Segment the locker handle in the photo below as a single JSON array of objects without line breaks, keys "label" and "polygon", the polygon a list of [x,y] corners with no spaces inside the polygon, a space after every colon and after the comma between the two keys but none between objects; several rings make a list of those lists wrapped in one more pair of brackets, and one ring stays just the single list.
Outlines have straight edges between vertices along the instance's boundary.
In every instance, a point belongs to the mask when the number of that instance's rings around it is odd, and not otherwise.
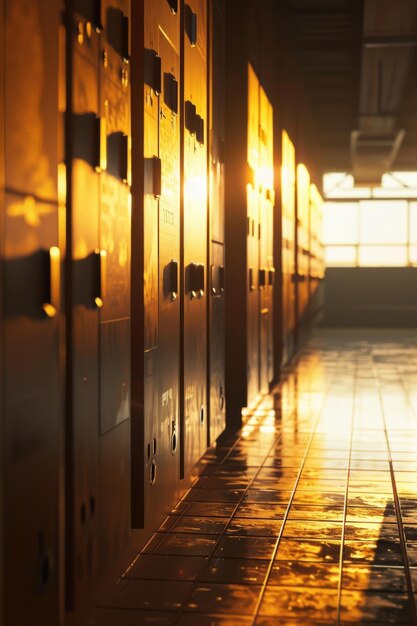
[{"label": "locker handle", "polygon": [[205,282],[205,271],[204,264],[191,263],[189,267],[189,288],[190,298],[194,299],[197,297],[201,298],[204,296]]},{"label": "locker handle", "polygon": [[170,292],[170,297],[171,301],[175,301],[178,296],[178,261],[173,259],[172,259],[169,265],[169,270]]},{"label": "locker handle", "polygon": [[259,269],[259,287],[263,287],[266,286],[266,271],[264,268],[260,268],[262,269]]},{"label": "locker handle", "polygon": [[101,308],[104,304],[105,294],[106,262],[107,252],[104,250],[100,250],[96,249],[93,253],[94,271],[94,303],[97,308]]},{"label": "locker handle", "polygon": [[193,48],[197,42],[197,14],[193,12],[190,6],[186,4],[185,7],[185,30],[190,42],[190,43]]},{"label": "locker handle", "polygon": [[255,290],[254,277],[254,273],[253,268],[249,268],[249,289],[250,291],[254,291]]},{"label": "locker handle", "polygon": [[148,86],[152,88],[156,95],[159,96],[162,89],[162,61],[160,56],[152,49],[144,49],[144,81]]},{"label": "locker handle", "polygon": [[60,265],[60,251],[58,247],[54,246],[47,250],[43,251],[45,262],[45,272],[46,276],[45,289],[43,299],[42,310],[45,316],[46,317],[51,319],[56,316],[59,306],[59,287]]},{"label": "locker handle", "polygon": [[221,294],[223,294],[225,290],[225,269],[223,265],[219,266],[219,289]]},{"label": "locker handle", "polygon": [[276,268],[272,267],[270,268],[269,269],[269,285],[273,286],[275,282],[275,269]]},{"label": "locker handle", "polygon": [[176,14],[178,10],[178,0],[167,0],[173,14]]}]

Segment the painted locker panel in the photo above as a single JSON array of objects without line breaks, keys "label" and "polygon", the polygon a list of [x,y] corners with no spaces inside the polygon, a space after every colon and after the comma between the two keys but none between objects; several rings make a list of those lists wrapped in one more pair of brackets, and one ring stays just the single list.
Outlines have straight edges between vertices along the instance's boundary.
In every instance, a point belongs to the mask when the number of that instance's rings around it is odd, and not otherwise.
[{"label": "painted locker panel", "polygon": [[297,199],[297,268],[296,272],[297,276],[297,309],[296,313],[297,317],[297,326],[303,321],[307,310],[309,297],[309,216],[310,194],[310,177],[307,169],[304,164],[298,164],[297,169],[297,189],[296,193]]},{"label": "painted locker panel", "polygon": [[[70,259],[67,306],[67,366],[69,374],[67,429],[67,510],[66,521],[67,609],[78,608],[89,601],[94,578],[98,572],[98,522],[97,509],[99,482],[98,470],[99,454],[99,309],[102,300],[100,273],[104,262],[99,249],[99,218],[100,170],[105,166],[102,145],[99,97],[99,72],[100,36],[94,27],[87,37],[88,13],[69,12],[67,36],[69,40],[67,64],[68,76],[71,82],[67,95],[67,119],[68,221],[68,250]],[[87,9],[87,3],[79,8]]]},{"label": "painted locker panel", "polygon": [[282,208],[282,256],[283,322],[283,363],[287,362],[292,356],[294,349],[295,321],[295,179],[296,175],[295,164],[295,148],[285,129],[282,134],[282,157],[281,180]]},{"label": "painted locker panel", "polygon": [[259,129],[260,118],[259,105],[259,94],[260,90],[259,81],[250,63],[248,69],[248,117],[247,140],[247,159],[250,181],[247,185],[247,373],[248,397],[247,402],[249,407],[255,402],[260,390],[259,371],[260,348],[259,343],[259,260],[260,212],[260,178]]},{"label": "painted locker panel", "polygon": [[225,87],[225,1],[216,0],[211,4],[210,23],[210,124],[209,193],[209,260],[206,266],[210,268],[210,294],[208,298],[210,327],[209,332],[209,361],[208,376],[209,402],[209,444],[213,443],[225,428],[225,301],[224,287],[225,273],[224,246],[224,179]]},{"label": "painted locker panel", "polygon": [[[0,259],[4,259],[4,221],[5,217],[4,212],[4,157],[4,140],[0,145],[0,253]],[[0,287],[0,397],[4,398],[4,298],[3,289]],[[4,600],[5,584],[4,561],[4,542],[2,541],[0,546],[0,624],[5,623]],[[0,480],[0,536],[4,537],[4,473]],[[5,37],[5,23],[4,0],[0,0],[0,41],[4,41]],[[5,130],[4,107],[4,95],[0,95],[0,136],[4,138]],[[3,86],[5,83],[5,71],[4,46],[0,46],[0,81]],[[0,404],[0,426],[3,433],[5,423],[4,408],[3,401]],[[0,445],[0,466],[4,468],[4,446]],[[0,263],[0,286],[4,284],[3,273],[3,263]]]},{"label": "painted locker panel", "polygon": [[209,443],[213,444],[225,427],[225,412],[226,408],[224,362],[225,356],[224,333],[225,318],[224,299],[224,244],[211,241],[210,268],[211,273],[210,280],[211,291],[210,302],[210,376],[209,380],[210,398],[210,424]]},{"label": "painted locker panel", "polygon": [[259,173],[260,192],[259,201],[260,224],[259,241],[259,339],[260,343],[259,358],[259,370],[260,392],[266,394],[269,390],[269,383],[272,377],[271,373],[272,363],[272,287],[271,274],[273,264],[272,233],[273,191],[274,187],[273,164],[273,113],[272,108],[264,89],[260,87],[259,151],[260,158]]},{"label": "painted locker panel", "polygon": [[183,63],[184,114],[183,127],[183,200],[182,267],[183,284],[182,319],[182,390],[181,411],[183,419],[183,427],[181,433],[181,444],[182,476],[186,475],[205,451],[207,443],[207,365],[206,361],[207,345],[207,302],[207,146],[208,142],[207,93],[207,9],[205,0],[192,0],[184,4]]},{"label": "painted locker panel", "polygon": [[129,40],[130,18],[130,0],[101,0],[101,18],[103,29],[100,38],[99,106],[103,129],[103,163],[100,175],[99,220],[99,246],[101,258],[102,304],[99,310],[99,472],[100,489],[95,510],[91,513],[99,517],[99,567],[102,574],[112,565],[128,542],[130,533],[130,297],[130,243],[131,239],[130,160],[130,44]]},{"label": "painted locker panel", "polygon": [[309,291],[311,305],[310,307],[312,316],[317,315],[323,305],[322,300],[323,295],[320,289],[320,283],[323,279],[325,274],[324,253],[322,242],[322,222],[323,218],[322,211],[322,205],[323,201],[316,185],[312,184],[310,186],[310,266],[309,270],[310,280],[310,293]]},{"label": "painted locker panel", "polygon": [[5,623],[9,625],[59,623],[60,572],[59,519],[59,475],[62,434],[62,375],[60,361],[60,269],[57,183],[58,161],[58,29],[61,6],[56,0],[6,0],[4,4],[5,36],[1,43],[5,51],[4,130],[2,136],[7,157],[4,174],[5,192],[2,239],[4,321],[3,332],[4,383],[3,408],[4,461],[3,468],[4,492],[4,557]]},{"label": "painted locker panel", "polygon": [[274,331],[273,324],[273,310],[275,279],[274,254],[274,216],[275,194],[274,167],[274,113],[272,104],[269,101],[267,109],[267,124],[268,130],[267,137],[268,187],[266,191],[267,211],[267,219],[266,223],[267,235],[267,273],[266,280],[268,292],[269,313],[268,324],[267,373],[268,379],[268,383],[272,383],[274,379],[274,344],[273,335]]},{"label": "painted locker panel", "polygon": [[134,519],[135,525],[155,526],[173,505],[179,478],[179,421],[180,305],[179,269],[180,263],[180,108],[179,104],[180,64],[180,13],[171,9],[166,0],[145,3],[145,37],[144,146],[145,168],[144,195],[144,234],[145,364],[144,441],[144,508],[142,520]]}]

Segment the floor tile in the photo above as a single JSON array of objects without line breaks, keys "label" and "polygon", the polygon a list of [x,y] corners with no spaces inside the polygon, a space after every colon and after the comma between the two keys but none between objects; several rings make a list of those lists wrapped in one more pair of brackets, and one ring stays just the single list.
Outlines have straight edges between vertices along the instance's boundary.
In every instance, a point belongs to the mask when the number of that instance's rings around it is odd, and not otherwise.
[{"label": "floor tile", "polygon": [[214,552],[213,556],[228,558],[246,558],[265,559],[270,560],[276,543],[276,539],[272,537],[256,537],[234,536],[226,536],[221,539]]},{"label": "floor tile", "polygon": [[280,542],[275,560],[284,561],[311,561],[339,563],[341,544],[336,541],[314,540],[300,540],[284,539]]},{"label": "floor tile", "polygon": [[300,587],[322,587],[334,589],[338,587],[339,579],[339,566],[325,563],[297,562],[287,562],[276,561],[272,568],[268,582],[269,585],[277,585],[287,587],[291,586]]},{"label": "floor tile", "polygon": [[231,613],[237,615],[246,615],[254,610],[261,588],[256,586],[244,585],[220,584],[208,583],[197,586],[187,604],[187,611],[222,613]]},{"label": "floor tile", "polygon": [[299,619],[317,620],[318,619],[335,619],[337,612],[337,605],[338,595],[336,590],[322,590],[318,594],[316,589],[304,588],[295,589],[291,588],[268,586],[265,592],[260,608],[259,614],[262,616],[268,616],[276,618],[296,617]]},{"label": "floor tile", "polygon": [[208,559],[205,557],[181,556],[172,556],[153,554],[151,555],[140,555],[132,567],[128,569],[124,576],[126,578],[142,579],[191,581],[195,580],[203,568],[207,565]]},{"label": "floor tile", "polygon": [[242,584],[252,584],[259,585],[263,584],[268,567],[268,561],[257,559],[221,558],[217,557],[210,560],[201,574],[199,578],[202,582]]},{"label": "floor tile", "polygon": [[410,606],[408,596],[402,594],[355,591],[342,591],[341,602],[341,617],[342,623],[347,622],[381,622],[385,624],[406,624],[409,626],[413,623],[412,611]]},{"label": "floor tile", "polygon": [[189,595],[192,588],[191,584],[187,582],[169,581],[161,581],[157,584],[152,580],[128,580],[122,591],[112,603],[112,607],[131,609],[175,611],[179,611]]},{"label": "floor tile", "polygon": [[373,566],[372,563],[363,565],[359,564],[351,565],[345,564],[343,568],[342,586],[344,589],[395,592],[406,592],[407,590],[405,571],[403,567],[395,567]]},{"label": "floor tile", "polygon": [[273,537],[277,538],[282,528],[283,522],[279,520],[251,519],[240,519],[235,517],[228,527],[226,531],[228,535],[256,536],[265,537]]},{"label": "floor tile", "polygon": [[215,545],[217,540],[216,536],[206,535],[200,535],[181,533],[172,533],[165,536],[154,551],[155,554],[194,556],[209,556]]}]

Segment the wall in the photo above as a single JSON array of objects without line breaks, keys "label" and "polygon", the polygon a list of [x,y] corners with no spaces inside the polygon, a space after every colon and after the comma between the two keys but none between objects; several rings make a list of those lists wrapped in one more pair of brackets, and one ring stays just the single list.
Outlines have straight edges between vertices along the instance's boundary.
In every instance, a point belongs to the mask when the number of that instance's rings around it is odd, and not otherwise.
[{"label": "wall", "polygon": [[327,269],[324,285],[325,291],[324,295],[325,301],[324,317],[321,325],[340,327],[346,326],[369,327],[417,327],[417,268],[378,268],[331,268]]}]

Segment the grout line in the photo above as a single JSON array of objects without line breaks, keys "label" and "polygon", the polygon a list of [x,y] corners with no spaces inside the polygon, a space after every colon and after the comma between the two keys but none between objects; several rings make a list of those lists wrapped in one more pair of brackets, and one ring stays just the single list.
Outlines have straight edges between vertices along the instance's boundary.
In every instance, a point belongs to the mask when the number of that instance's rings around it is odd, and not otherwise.
[{"label": "grout line", "polygon": [[[270,576],[282,537],[284,529],[294,498],[305,464],[312,441],[316,433],[316,429],[321,417],[325,402],[324,398],[313,427],[305,452],[301,462],[300,468],[290,497],[279,534],[267,569],[258,599],[253,612],[252,626],[255,626],[259,613],[260,608],[262,603]],[[328,382],[325,398],[327,396],[327,392],[332,382]]]},{"label": "grout line", "polygon": [[356,403],[357,379],[357,366],[355,369],[353,391],[352,409],[350,433],[348,463],[346,481],[346,486],[343,517],[341,541],[339,565],[338,597],[337,604],[337,609],[336,626],[340,626],[341,614],[341,604],[343,580],[343,567],[344,559],[343,561],[345,537],[347,512],[349,488],[350,473],[352,452],[352,448],[354,428]]},{"label": "grout line", "polygon": [[[226,535],[228,528],[244,498],[253,483],[263,467],[268,457],[269,453],[280,440],[282,437],[282,432],[278,432],[264,457],[264,459],[255,472],[241,496],[239,500],[236,504],[222,532],[218,537],[218,538],[210,552],[211,553],[204,558],[207,558],[207,565],[214,553],[221,541]],[[179,623],[191,598],[197,585],[200,584],[199,579],[192,581],[190,591],[187,595],[182,604],[182,606],[172,624],[174,626]],[[233,449],[241,438],[241,435],[240,435],[231,449]],[[217,465],[222,466],[228,455]],[[200,573],[202,573],[203,567]]]},{"label": "grout line", "polygon": [[396,516],[404,568],[407,587],[407,592],[409,599],[413,622],[413,626],[417,626],[417,612],[416,603],[414,595],[406,542],[406,538],[402,520],[400,502],[396,484],[395,475],[389,439],[386,418],[382,396],[380,380],[374,367],[374,374],[377,386],[383,421],[386,443],[388,451],[388,460],[389,466],[394,499]]}]

